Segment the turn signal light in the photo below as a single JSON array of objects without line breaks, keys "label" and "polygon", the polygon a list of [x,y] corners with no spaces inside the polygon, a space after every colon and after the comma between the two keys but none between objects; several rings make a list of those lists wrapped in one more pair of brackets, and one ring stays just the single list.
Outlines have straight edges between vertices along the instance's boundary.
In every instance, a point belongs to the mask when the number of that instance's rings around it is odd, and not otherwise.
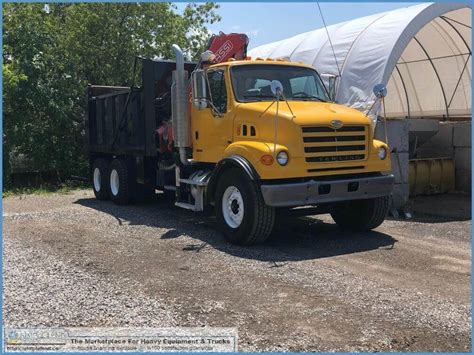
[{"label": "turn signal light", "polygon": [[260,160],[263,165],[267,165],[268,166],[273,164],[274,160],[272,155],[263,155]]}]

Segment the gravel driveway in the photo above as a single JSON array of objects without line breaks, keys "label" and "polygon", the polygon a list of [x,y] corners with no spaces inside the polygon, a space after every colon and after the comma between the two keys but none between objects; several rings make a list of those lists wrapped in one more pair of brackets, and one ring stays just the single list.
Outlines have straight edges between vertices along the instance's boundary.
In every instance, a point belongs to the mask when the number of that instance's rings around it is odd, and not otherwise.
[{"label": "gravel driveway", "polygon": [[374,232],[352,235],[338,229],[328,216],[298,219],[279,216],[279,230],[268,243],[262,246],[246,248],[229,245],[213,227],[213,219],[169,206],[164,200],[149,205],[121,206],[95,200],[90,191],[81,190],[65,195],[9,197],[3,200],[4,286],[4,321],[6,326],[90,326],[144,326],[157,327],[180,326],[214,326],[239,328],[239,351],[471,351],[471,221],[440,220],[404,221],[387,221]]}]

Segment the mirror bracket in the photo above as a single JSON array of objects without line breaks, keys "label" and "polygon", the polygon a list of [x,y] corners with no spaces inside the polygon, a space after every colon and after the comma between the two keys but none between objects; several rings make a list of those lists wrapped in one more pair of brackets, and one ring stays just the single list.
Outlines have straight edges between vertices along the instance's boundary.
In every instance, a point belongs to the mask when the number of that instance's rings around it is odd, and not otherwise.
[{"label": "mirror bracket", "polygon": [[329,98],[331,102],[336,102],[336,90],[337,82],[340,77],[338,74],[326,73],[322,73],[320,76],[323,78],[327,79],[328,84],[327,91]]},{"label": "mirror bracket", "polygon": [[195,108],[199,110],[203,110],[209,106],[208,89],[207,77],[205,71],[199,69],[192,72],[191,76],[192,88],[192,103]]}]

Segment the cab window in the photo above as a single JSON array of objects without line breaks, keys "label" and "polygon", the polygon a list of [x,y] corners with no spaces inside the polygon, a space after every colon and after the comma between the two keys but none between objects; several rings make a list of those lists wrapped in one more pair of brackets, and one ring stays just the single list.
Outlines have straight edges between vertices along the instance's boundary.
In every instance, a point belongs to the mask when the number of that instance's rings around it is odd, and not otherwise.
[{"label": "cab window", "polygon": [[324,97],[325,93],[323,87],[316,84],[315,77],[311,75],[306,76],[302,76],[289,79],[291,87],[292,94],[302,93],[306,93],[309,95],[320,97]]},{"label": "cab window", "polygon": [[208,72],[208,78],[211,98],[214,105],[220,113],[225,113],[227,109],[227,96],[224,71],[222,70],[213,70]]},{"label": "cab window", "polygon": [[249,65],[235,65],[231,67],[231,79],[235,97],[238,102],[271,101],[276,98],[271,89],[271,81],[276,80],[282,84],[284,96],[287,100],[298,101],[318,101],[325,102],[329,100],[324,86],[319,75],[314,69],[305,67],[277,64],[253,64]]}]

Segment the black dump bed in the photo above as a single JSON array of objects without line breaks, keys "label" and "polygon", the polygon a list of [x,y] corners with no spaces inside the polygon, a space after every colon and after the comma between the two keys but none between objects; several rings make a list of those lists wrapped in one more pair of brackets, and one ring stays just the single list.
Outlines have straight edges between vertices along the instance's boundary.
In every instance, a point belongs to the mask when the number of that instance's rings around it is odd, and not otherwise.
[{"label": "black dump bed", "polygon": [[[172,72],[176,66],[174,61],[159,61],[147,59],[140,59],[141,75],[142,81],[141,86],[132,88],[128,87],[115,87],[90,85],[87,89],[86,136],[86,148],[89,155],[98,154],[156,156],[155,131],[163,121],[171,119],[171,101],[170,97]],[[195,68],[195,63],[185,63],[185,69],[190,73]]]}]

